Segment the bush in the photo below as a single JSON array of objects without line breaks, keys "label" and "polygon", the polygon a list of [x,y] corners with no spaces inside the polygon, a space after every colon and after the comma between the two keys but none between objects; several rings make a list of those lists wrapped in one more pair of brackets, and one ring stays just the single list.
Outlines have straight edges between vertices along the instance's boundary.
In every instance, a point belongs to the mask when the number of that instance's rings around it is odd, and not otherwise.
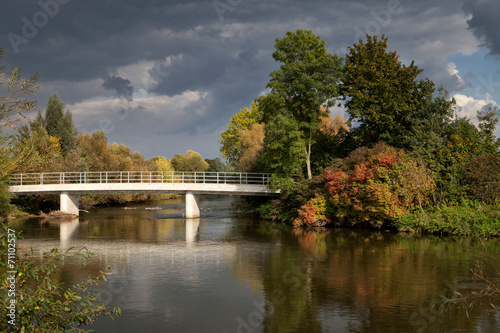
[{"label": "bush", "polygon": [[270,219],[274,221],[286,222],[290,222],[297,218],[299,213],[298,210],[312,198],[322,192],[322,187],[324,187],[324,182],[322,178],[317,178],[313,179],[302,179],[290,180],[285,183],[281,183],[281,194],[279,199],[272,201],[261,206],[258,210],[263,218]]},{"label": "bush", "polygon": [[386,223],[390,224],[399,218],[411,208],[416,205],[422,207],[434,185],[430,172],[426,169],[417,165],[417,163],[403,152],[380,143],[373,148],[362,147],[354,151],[345,159],[336,161],[332,167],[325,171],[324,176],[330,202],[333,206],[335,219],[342,223],[349,223],[353,225],[366,224],[371,226],[380,227]]},{"label": "bush", "polygon": [[318,195],[311,199],[298,210],[298,217],[293,220],[293,227],[304,227],[319,228],[324,226],[330,222],[328,216],[330,216],[329,211],[329,205],[327,199],[322,195]]}]

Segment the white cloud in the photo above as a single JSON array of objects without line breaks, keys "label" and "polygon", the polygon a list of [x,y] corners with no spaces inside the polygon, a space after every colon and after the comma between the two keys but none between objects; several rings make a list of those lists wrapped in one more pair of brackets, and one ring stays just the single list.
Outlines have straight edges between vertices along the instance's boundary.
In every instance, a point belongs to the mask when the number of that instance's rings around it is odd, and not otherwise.
[{"label": "white cloud", "polygon": [[183,130],[201,117],[206,116],[207,109],[203,107],[204,103],[209,96],[207,92],[192,91],[188,91],[171,97],[167,96],[151,96],[143,98],[137,98],[131,101],[119,98],[102,100],[88,101],[74,104],[69,106],[73,112],[75,124],[78,129],[83,132],[93,132],[99,129],[103,129],[109,134],[119,127],[125,127],[129,128],[136,133],[144,133],[144,136],[149,136],[152,132],[161,130],[175,133]]},{"label": "white cloud", "polygon": [[494,108],[500,106],[492,98],[490,94],[487,95],[485,100],[477,100],[472,97],[460,94],[457,94],[452,97],[456,100],[457,106],[457,116],[462,117],[466,117],[470,119],[474,124],[478,125],[477,112],[479,111],[486,110],[490,107]]}]

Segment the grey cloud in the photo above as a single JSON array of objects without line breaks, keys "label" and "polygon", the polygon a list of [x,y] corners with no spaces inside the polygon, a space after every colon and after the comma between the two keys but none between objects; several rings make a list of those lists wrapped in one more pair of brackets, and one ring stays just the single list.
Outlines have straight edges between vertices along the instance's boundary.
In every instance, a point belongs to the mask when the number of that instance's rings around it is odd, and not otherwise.
[{"label": "grey cloud", "polygon": [[500,12],[500,2],[497,0],[466,0],[463,6],[464,12],[472,16],[467,22],[470,29],[483,46],[489,49],[492,55],[500,56],[500,21],[497,16]]},{"label": "grey cloud", "polygon": [[117,96],[121,98],[125,98],[129,100],[132,98],[133,88],[130,80],[117,76],[109,76],[104,78],[104,82],[102,85],[102,87],[108,90],[114,90],[117,94]]}]

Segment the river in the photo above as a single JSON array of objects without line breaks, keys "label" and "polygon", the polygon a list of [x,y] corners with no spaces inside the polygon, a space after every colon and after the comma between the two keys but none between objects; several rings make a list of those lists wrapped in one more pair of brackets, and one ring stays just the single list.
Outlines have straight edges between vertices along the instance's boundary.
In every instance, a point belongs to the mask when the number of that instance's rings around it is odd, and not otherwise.
[{"label": "river", "polygon": [[469,271],[478,261],[486,274],[498,277],[495,266],[500,265],[500,251],[497,240],[481,243],[476,240],[433,236],[413,236],[389,232],[343,229],[334,229],[322,232],[303,231],[277,226],[234,208],[234,198],[202,196],[200,219],[186,221],[183,217],[184,199],[150,202],[121,207],[95,209],[75,220],[43,222],[36,219],[19,220],[14,227],[25,235],[18,245],[41,253],[55,247],[63,249],[86,247],[95,254],[88,262],[65,261],[58,279],[68,285],[72,285],[111,266],[109,279],[93,289],[111,307],[120,306],[123,316],[114,319],[100,318],[90,328],[98,332],[317,332],[500,332],[500,316],[484,301],[467,310],[458,306],[440,307],[442,297],[449,297],[455,292],[465,293],[480,289],[483,285],[470,279]]}]

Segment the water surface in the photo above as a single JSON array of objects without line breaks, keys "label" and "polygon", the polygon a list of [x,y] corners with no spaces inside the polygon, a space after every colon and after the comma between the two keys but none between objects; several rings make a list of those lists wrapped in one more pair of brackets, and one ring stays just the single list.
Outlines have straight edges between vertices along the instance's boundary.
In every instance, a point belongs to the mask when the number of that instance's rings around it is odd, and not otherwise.
[{"label": "water surface", "polygon": [[86,247],[95,254],[88,262],[65,262],[63,270],[55,277],[69,286],[97,274],[109,265],[112,273],[107,282],[93,289],[111,307],[120,306],[123,316],[114,320],[102,317],[91,328],[98,332],[388,332],[500,332],[500,318],[488,304],[479,303],[466,313],[464,309],[456,306],[438,309],[441,299],[457,291],[463,293],[482,286],[469,279],[469,271],[477,261],[485,262],[484,271],[495,277],[500,252],[496,240],[480,244],[474,240],[445,237],[418,237],[384,232],[338,229],[321,232],[300,231],[274,226],[234,207],[232,198],[202,196],[200,219],[186,221],[183,217],[183,199],[143,203],[126,207],[96,209],[74,221],[44,222],[31,219],[17,222],[17,229],[22,230],[25,238],[18,245],[33,248],[40,253],[54,247],[63,249]]}]

